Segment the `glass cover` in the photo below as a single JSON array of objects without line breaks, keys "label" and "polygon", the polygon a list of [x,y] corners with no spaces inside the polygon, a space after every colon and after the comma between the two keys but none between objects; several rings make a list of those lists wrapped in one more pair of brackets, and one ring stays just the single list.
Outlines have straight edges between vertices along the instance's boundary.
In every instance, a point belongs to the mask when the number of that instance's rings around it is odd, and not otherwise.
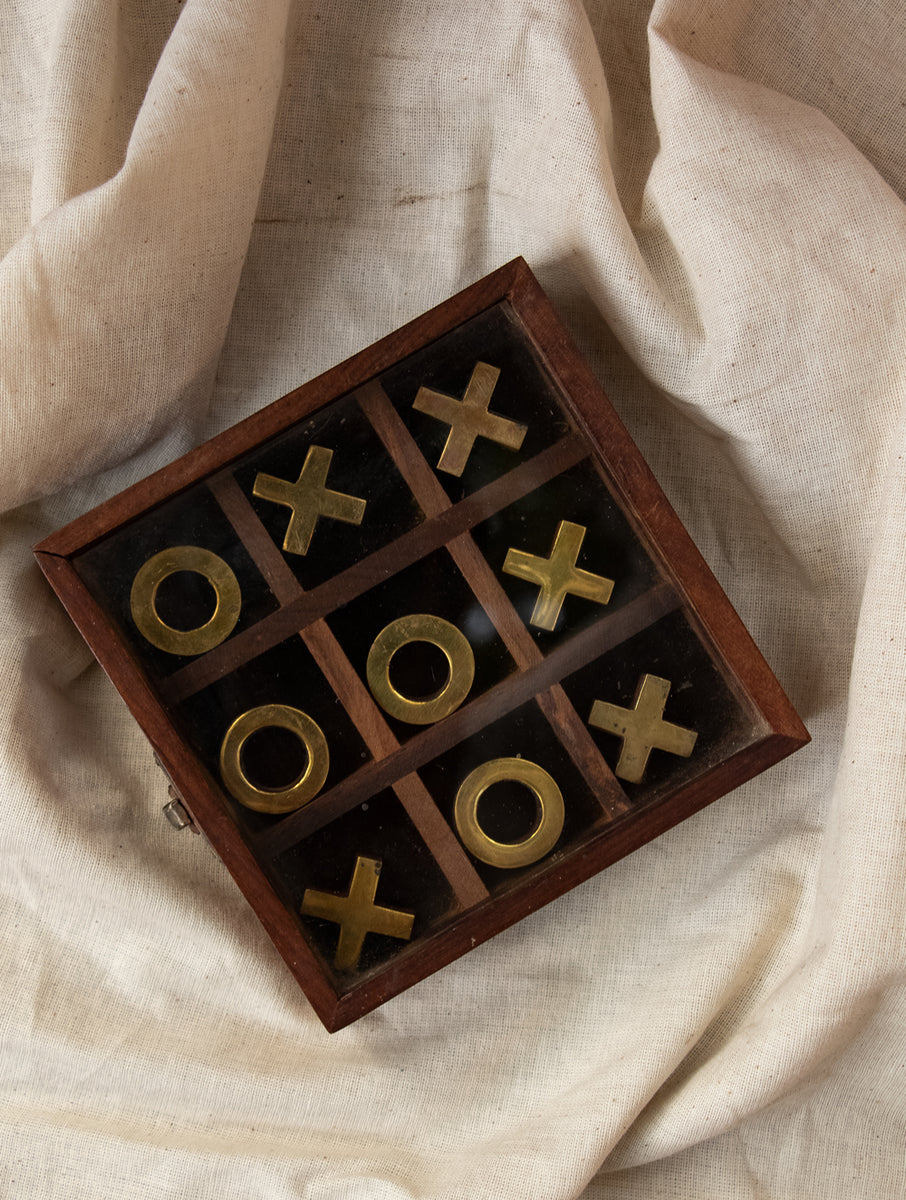
[{"label": "glass cover", "polygon": [[656,548],[647,539],[588,440],[576,429],[540,356],[511,307],[503,301],[80,553],[75,568],[140,664],[183,738],[211,778],[241,834],[339,993],[414,952],[456,919],[557,869],[578,848],[699,777],[763,734],[759,717],[715,654]]}]

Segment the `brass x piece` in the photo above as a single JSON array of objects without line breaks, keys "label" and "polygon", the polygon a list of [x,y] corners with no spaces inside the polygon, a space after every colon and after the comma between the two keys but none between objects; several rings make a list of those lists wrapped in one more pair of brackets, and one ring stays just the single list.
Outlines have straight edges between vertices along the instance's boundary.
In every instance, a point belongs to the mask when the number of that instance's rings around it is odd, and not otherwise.
[{"label": "brass x piece", "polygon": [[529,623],[548,631],[555,630],[566,594],[574,594],[603,605],[609,601],[615,581],[575,567],[587,528],[567,521],[561,521],[554,540],[550,557],[546,559],[512,548],[508,550],[503,566],[504,573],[539,585],[541,589]]},{"label": "brass x piece", "polygon": [[632,709],[596,700],[593,705],[589,719],[590,724],[624,739],[615,773],[618,777],[632,783],[638,783],[642,780],[652,749],[660,749],[681,757],[690,757],[698,736],[696,732],[663,720],[663,712],[671,687],[671,681],[647,673],[640,679]]},{"label": "brass x piece", "polygon": [[365,500],[331,490],[326,487],[326,479],[334,451],[313,444],[308,451],[298,481],[294,483],[263,473],[257,475],[253,489],[254,496],[291,508],[292,513],[283,544],[283,550],[304,556],[308,551],[318,519],[323,516],[359,526],[363,519],[366,506]]},{"label": "brass x piece", "polygon": [[374,903],[382,862],[358,855],[348,893],[345,897],[306,888],[300,910],[303,914],[322,918],[340,925],[340,936],[334,961],[337,968],[347,970],[357,967],[366,934],[373,932],[405,940],[410,940],[415,914],[379,906]]},{"label": "brass x piece", "polygon": [[418,391],[413,407],[417,411],[425,413],[451,426],[449,434],[436,468],[458,477],[462,475],[476,439],[481,436],[513,450],[520,448],[527,429],[524,425],[489,411],[490,400],[500,374],[499,369],[479,361],[475,367],[462,400],[422,387]]}]

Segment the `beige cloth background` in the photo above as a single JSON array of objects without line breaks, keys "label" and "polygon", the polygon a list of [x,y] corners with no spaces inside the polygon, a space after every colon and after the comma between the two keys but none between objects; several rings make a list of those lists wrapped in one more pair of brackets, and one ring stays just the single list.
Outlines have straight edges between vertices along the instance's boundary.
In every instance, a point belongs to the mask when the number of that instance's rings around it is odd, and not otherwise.
[{"label": "beige cloth background", "polygon": [[[904,533],[903,349],[906,326],[906,18],[897,0],[625,0],[370,0],[7,0],[0,8],[0,418],[3,438],[0,661],[2,838],[0,1192],[5,1197],[189,1197],[665,1200],[899,1198],[906,1190],[904,943]],[[159,814],[166,794],[146,743],[31,563],[29,547],[54,528],[519,253],[527,257],[590,359],[675,505],[811,728],[814,745],[351,1028],[328,1037],[204,840],[172,833]]]}]

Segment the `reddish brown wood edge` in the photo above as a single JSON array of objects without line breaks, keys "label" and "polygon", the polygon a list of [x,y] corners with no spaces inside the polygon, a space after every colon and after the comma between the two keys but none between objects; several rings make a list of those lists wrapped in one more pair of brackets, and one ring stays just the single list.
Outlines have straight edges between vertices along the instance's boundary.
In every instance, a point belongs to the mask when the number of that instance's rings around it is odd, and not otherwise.
[{"label": "reddish brown wood edge", "polygon": [[40,550],[34,552],[39,566],[146,735],[165,773],[178,783],[178,792],[191,795],[191,815],[216,851],[305,992],[322,1022],[329,1027],[338,1000],[318,961],[246,845],[207,774],[182,741],[153,692],[131,651],[112,629],[66,559]]},{"label": "reddish brown wood edge", "polygon": [[811,740],[808,732],[726,594],[686,530],[597,380],[525,263],[520,259],[509,298],[546,364],[563,389],[565,402],[583,433],[597,446],[620,446],[620,453],[607,460],[607,473],[630,508],[634,510],[649,539],[660,549],[666,571],[671,574],[717,651],[743,683],[748,697],[773,731],[791,739],[800,747]]},{"label": "reddish brown wood edge", "polygon": [[494,895],[449,926],[398,956],[390,967],[340,996],[329,1030],[333,1032],[353,1022],[487,940],[535,912],[696,813],[727,792],[790,755],[803,744],[798,739],[771,734],[763,740],[748,747],[654,805],[626,815],[602,827],[601,831],[584,845],[561,856],[553,855],[546,869],[533,875],[530,888],[517,887],[503,895]]},{"label": "reddish brown wood edge", "polygon": [[367,383],[403,357],[427,345],[456,325],[506,298],[525,274],[532,276],[523,258],[517,258],[321,375],[295,389],[58,530],[36,546],[35,550],[66,556],[85,549],[111,529],[161,503],[214,471],[222,468],[263,441],[332,400]]},{"label": "reddish brown wood edge", "polygon": [[[336,367],[285,396],[46,538],[35,549],[40,567],[145,732],[165,769],[191,798],[191,811],[250,903],[328,1030],[339,1029],[603,869],[808,742],[808,733],[731,604],[679,520],[592,373],[522,258],[515,260]],[[718,656],[723,659],[770,730],[765,737],[660,801],[609,823],[567,858],[556,855],[526,883],[480,904],[438,932],[405,950],[387,966],[339,996],[328,980],[322,963],[272,889],[203,768],[180,739],[133,655],[89,595],[68,559],[124,523],[158,505],[335,398],[359,388],[396,362],[500,301],[509,301],[551,374],[565,406],[582,432],[598,445],[620,450],[606,461],[606,473],[635,515]]]}]

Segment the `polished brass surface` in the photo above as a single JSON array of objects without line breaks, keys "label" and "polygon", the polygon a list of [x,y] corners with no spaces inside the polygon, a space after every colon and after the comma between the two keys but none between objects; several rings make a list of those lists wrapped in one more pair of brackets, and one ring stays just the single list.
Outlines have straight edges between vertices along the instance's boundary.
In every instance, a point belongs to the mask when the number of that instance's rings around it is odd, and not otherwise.
[{"label": "polished brass surface", "polygon": [[382,864],[379,860],[358,856],[348,893],[344,897],[307,888],[304,894],[300,912],[307,915],[321,918],[340,925],[340,934],[334,962],[338,969],[349,970],[357,966],[366,935],[371,932],[405,940],[410,940],[415,914],[379,906],[374,903]]},{"label": "polished brass surface", "polygon": [[[130,608],[133,620],[140,633],[154,646],[170,654],[186,656],[203,654],[217,646],[230,635],[238,619],[242,603],[240,586],[232,570],[224,560],[209,550],[197,546],[186,545],[166,548],[146,561],[135,576],[130,593]],[[214,612],[205,624],[190,630],[178,630],[166,624],[156,612],[156,596],[161,583],[171,575],[183,571],[189,571],[202,575],[215,591],[216,601]]]},{"label": "polished brass surface", "polygon": [[681,757],[690,757],[698,736],[697,732],[668,722],[663,719],[663,713],[671,687],[671,681],[646,673],[640,680],[632,708],[625,708],[598,700],[594,702],[589,718],[589,724],[624,739],[615,774],[628,782],[637,783],[642,780],[652,749],[660,749]]},{"label": "polished brass surface", "polygon": [[263,473],[257,475],[253,488],[253,495],[290,508],[292,513],[283,543],[283,549],[288,552],[303,555],[307,554],[319,517],[326,517],[356,525],[362,524],[366,506],[365,500],[326,488],[326,480],[334,451],[313,444],[309,448],[298,480],[294,483]]},{"label": "polished brass surface", "polygon": [[513,450],[520,449],[527,426],[489,411],[489,404],[500,373],[498,369],[483,362],[477,362],[462,401],[423,386],[418,391],[413,407],[420,411],[452,426],[436,468],[457,477],[462,475],[476,439],[481,436]]},{"label": "polished brass surface", "polygon": [[[398,618],[386,626],[375,640],[369,652],[366,665],[367,680],[374,696],[385,712],[398,719],[413,724],[433,724],[456,710],[467,696],[474,680],[475,664],[471,646],[459,629],[446,620],[431,614],[415,613]],[[449,674],[444,686],[432,696],[413,700],[399,692],[390,680],[390,663],[395,653],[405,645],[417,641],[427,642],[439,648],[447,659]]]},{"label": "polished brass surface", "polygon": [[575,567],[587,527],[561,520],[554,541],[550,557],[545,559],[511,547],[508,551],[503,566],[503,571],[510,575],[539,585],[540,589],[530,621],[535,626],[550,631],[555,629],[565,597],[571,593],[603,605],[609,601],[615,581]]},{"label": "polished brass surface", "polygon": [[[324,734],[316,722],[301,710],[283,704],[267,704],[247,711],[233,721],[222,742],[220,754],[220,770],[225,785],[234,798],[246,807],[259,812],[277,814],[294,811],[315,797],[323,785],[329,771],[329,750]],[[260,788],[251,782],[243,770],[241,758],[243,744],[256,730],[276,726],[292,731],[302,742],[308,755],[305,770],[289,787],[275,789]]]},{"label": "polished brass surface", "polygon": [[[493,866],[511,869],[530,865],[548,854],[553,848],[561,834],[565,816],[564,802],[560,789],[550,774],[537,764],[520,758],[502,757],[485,762],[471,772],[459,787],[454,806],[454,820],[463,844],[479,860]],[[529,788],[536,798],[540,814],[536,826],[526,838],[517,843],[501,843],[490,837],[480,826],[477,815],[478,804],[485,791],[494,784],[503,781],[519,782]]]}]

